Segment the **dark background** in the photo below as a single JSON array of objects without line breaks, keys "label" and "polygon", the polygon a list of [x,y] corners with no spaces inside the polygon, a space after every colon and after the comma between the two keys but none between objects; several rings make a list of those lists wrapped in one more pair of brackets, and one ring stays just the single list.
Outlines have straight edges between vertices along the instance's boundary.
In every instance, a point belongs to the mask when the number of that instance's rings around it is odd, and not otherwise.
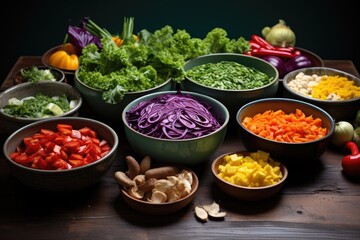
[{"label": "dark background", "polygon": [[179,1],[161,0],[155,1],[135,0],[121,1],[99,0],[77,1],[63,0],[59,1],[12,1],[7,3],[10,7],[1,7],[1,43],[2,49],[0,71],[0,83],[4,80],[19,56],[40,56],[49,49],[62,43],[69,23],[76,26],[82,18],[88,16],[99,25],[114,33],[121,32],[124,17],[135,17],[135,33],[144,28],[153,31],[161,28],[166,25],[172,26],[174,30],[179,29],[185,29],[194,37],[203,38],[212,28],[221,27],[227,31],[230,38],[237,38],[241,36],[248,40],[252,34],[260,35],[263,27],[275,25],[279,19],[284,19],[297,36],[296,46],[306,49],[315,53],[323,59],[348,59],[352,60],[359,72],[360,66],[360,50],[359,46],[360,20],[359,10],[348,0],[337,1],[313,0],[301,0],[297,1],[283,0],[242,1],[228,0],[185,0]]}]

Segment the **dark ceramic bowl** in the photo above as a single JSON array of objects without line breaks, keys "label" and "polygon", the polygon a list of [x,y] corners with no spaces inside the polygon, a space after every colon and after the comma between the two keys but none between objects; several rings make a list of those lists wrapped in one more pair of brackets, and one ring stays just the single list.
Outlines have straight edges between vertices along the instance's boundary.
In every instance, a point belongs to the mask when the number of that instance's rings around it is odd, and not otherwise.
[{"label": "dark ceramic bowl", "polygon": [[78,116],[80,108],[82,105],[82,97],[80,93],[72,86],[66,83],[55,81],[39,81],[41,82],[32,83],[28,82],[19,84],[7,89],[0,94],[0,119],[2,127],[3,132],[7,133],[11,133],[23,126],[37,121],[44,120],[44,118],[37,118],[15,117],[5,113],[1,109],[8,104],[9,99],[14,98],[20,99],[31,96],[35,96],[36,94],[41,93],[47,96],[61,96],[66,95],[69,101],[72,100],[78,100],[75,106],[67,112],[50,118],[76,116]]},{"label": "dark ceramic bowl", "polygon": [[217,54],[212,54],[201,56],[186,62],[184,66],[184,70],[187,71],[197,66],[208,63],[215,63],[223,61],[231,61],[239,63],[245,66],[254,68],[266,74],[273,79],[269,84],[259,88],[244,90],[226,90],[209,87],[196,82],[190,78],[186,77],[184,81],[182,81],[181,86],[183,90],[195,92],[214,98],[221,102],[229,110],[231,119],[234,119],[237,111],[240,107],[249,102],[258,99],[277,96],[279,75],[277,69],[269,63],[259,58],[242,54],[222,53]]},{"label": "dark ceramic bowl", "polygon": [[[52,73],[55,78],[54,80],[50,80],[51,81],[66,82],[66,80],[64,72],[58,69],[50,67],[44,66],[35,66],[36,67],[40,70],[48,70]],[[33,66],[28,66],[30,67],[26,67],[20,69],[15,75],[13,79],[13,84],[16,85],[22,83],[28,82],[28,79],[24,78],[21,73],[21,70],[23,69],[27,71],[29,71]],[[50,81],[49,80],[45,80],[48,81]]]},{"label": "dark ceramic bowl", "polygon": [[283,80],[284,92],[285,97],[293,98],[313,104],[323,109],[329,113],[333,118],[336,122],[341,121],[352,121],[355,117],[358,110],[360,110],[360,97],[358,97],[346,100],[323,100],[317,99],[300,94],[290,88],[288,84],[298,73],[302,72],[307,75],[311,75],[315,74],[319,76],[325,75],[345,77],[350,80],[353,81],[356,86],[360,87],[360,78],[345,72],[335,69],[324,67],[312,67],[310,68],[305,68],[296,70],[289,73],[285,76]]},{"label": "dark ceramic bowl", "polygon": [[151,93],[130,102],[124,109],[122,113],[122,120],[124,124],[125,131],[125,135],[132,149],[138,154],[142,156],[149,156],[156,161],[166,163],[184,165],[195,165],[208,160],[215,152],[222,143],[225,137],[229,120],[229,112],[222,103],[208,96],[192,92],[182,92],[182,93],[191,95],[201,102],[205,102],[212,106],[212,112],[219,116],[222,123],[221,127],[209,134],[200,137],[188,139],[161,139],[146,135],[139,132],[130,127],[126,119],[126,113],[132,108],[142,102],[160,95],[167,94],[175,94],[177,91],[165,91],[163,92]]},{"label": "dark ceramic bowl", "polygon": [[164,91],[174,90],[175,86],[173,80],[169,79],[162,84],[153,88],[142,91],[125,93],[124,98],[117,104],[111,104],[104,101],[102,97],[103,91],[93,88],[85,84],[78,78],[78,69],[75,73],[74,84],[75,88],[80,92],[84,99],[84,100],[92,111],[99,116],[104,119],[116,123],[122,123],[121,114],[126,105],[132,101],[147,94]]},{"label": "dark ceramic bowl", "polygon": [[[95,120],[77,117],[58,117],[35,122],[21,128],[8,137],[3,146],[3,152],[10,170],[14,177],[24,184],[30,187],[41,191],[56,192],[66,192],[79,190],[90,186],[101,180],[111,166],[116,156],[118,142],[118,138],[116,132],[112,128],[105,124]],[[10,153],[14,152],[17,146],[21,144],[24,138],[39,132],[42,128],[56,131],[56,127],[59,123],[72,125],[74,129],[79,129],[83,127],[89,127],[97,133],[99,139],[104,139],[110,144],[111,148],[110,152],[102,158],[90,164],[67,170],[42,170],[26,167],[15,162],[9,157]]]},{"label": "dark ceramic bowl", "polygon": [[[251,102],[245,105],[239,109],[236,118],[239,128],[240,136],[244,145],[248,151],[253,151],[262,150],[270,153],[273,158],[285,163],[287,165],[304,164],[315,159],[318,159],[324,152],[329,144],[335,128],[335,123],[332,117],[327,112],[316,106],[309,103],[293,99],[283,98],[268,98],[266,99],[262,99]],[[283,142],[272,140],[259,136],[245,128],[242,124],[245,117],[252,117],[258,113],[262,113],[268,110],[282,110],[287,114],[294,113],[296,109],[300,109],[306,116],[313,116],[313,118],[320,118],[322,121],[322,126],[328,130],[326,136],[316,140],[308,142],[297,143]]]},{"label": "dark ceramic bowl", "polygon": [[284,164],[280,164],[280,170],[282,173],[282,179],[278,182],[272,185],[260,187],[246,187],[231,183],[219,177],[218,174],[219,173],[218,166],[224,161],[223,158],[227,155],[235,154],[236,153],[241,155],[246,156],[250,155],[250,152],[243,151],[239,152],[234,152],[226,153],[216,158],[212,163],[211,168],[214,179],[217,186],[224,192],[230,196],[240,200],[247,201],[258,201],[263,200],[269,198],[279,192],[283,186],[288,176],[288,171]]}]

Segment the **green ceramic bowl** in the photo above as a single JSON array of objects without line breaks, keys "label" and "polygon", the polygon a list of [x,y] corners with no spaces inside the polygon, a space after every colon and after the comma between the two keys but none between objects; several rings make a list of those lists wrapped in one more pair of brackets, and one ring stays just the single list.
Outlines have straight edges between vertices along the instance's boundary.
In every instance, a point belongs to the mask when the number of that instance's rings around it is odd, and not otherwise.
[{"label": "green ceramic bowl", "polygon": [[[116,156],[118,141],[119,141],[116,133],[112,128],[105,124],[98,121],[86,118],[74,117],[59,117],[35,122],[21,128],[8,137],[3,146],[3,152],[11,172],[17,179],[25,185],[37,190],[51,192],[65,192],[74,191],[88,187],[101,180],[111,166]],[[22,143],[24,137],[27,137],[39,132],[43,128],[56,131],[56,125],[59,123],[68,124],[72,125],[74,129],[79,129],[83,127],[89,127],[98,133],[98,138],[107,140],[112,147],[110,151],[107,155],[95,162],[79,167],[66,170],[42,170],[26,167],[19,164],[10,159],[9,155]]]},{"label": "green ceramic bowl", "polygon": [[142,156],[149,155],[154,161],[184,165],[195,165],[210,159],[211,157],[222,143],[225,136],[229,119],[229,113],[225,106],[217,100],[205,95],[197,93],[183,91],[184,94],[189,94],[196,98],[197,100],[206,102],[212,106],[212,111],[221,118],[220,119],[223,123],[219,129],[205,136],[195,138],[182,140],[173,140],[156,138],[140,133],[129,126],[126,120],[126,113],[133,107],[144,101],[163,94],[175,94],[177,91],[165,91],[163,92],[151,93],[135,100],[128,104],[124,109],[122,113],[122,120],[124,124],[126,138],[133,150],[138,154]]},{"label": "green ceramic bowl", "polygon": [[75,71],[74,85],[76,89],[80,92],[84,99],[88,107],[96,114],[103,119],[116,123],[121,123],[121,114],[125,106],[134,100],[138,98],[147,94],[156,92],[173,90],[175,89],[175,85],[174,81],[170,78],[162,84],[153,88],[142,91],[126,93],[124,97],[118,104],[114,104],[106,103],[102,98],[103,92],[97,89],[95,89],[85,84],[79,79],[78,74],[79,69]]},{"label": "green ceramic bowl", "polygon": [[272,97],[276,96],[278,89],[279,74],[276,68],[269,63],[259,58],[241,54],[225,53],[220,53],[218,54],[212,54],[206,55],[187,61],[184,66],[184,70],[187,71],[197,66],[207,63],[215,63],[223,61],[231,61],[239,63],[245,66],[254,68],[264,73],[273,78],[272,82],[262,87],[246,90],[226,90],[214,88],[199,84],[190,78],[186,78],[181,84],[181,88],[182,90],[195,92],[212,97],[218,100],[226,106],[230,113],[231,119],[234,119],[237,111],[244,104],[257,99]]}]

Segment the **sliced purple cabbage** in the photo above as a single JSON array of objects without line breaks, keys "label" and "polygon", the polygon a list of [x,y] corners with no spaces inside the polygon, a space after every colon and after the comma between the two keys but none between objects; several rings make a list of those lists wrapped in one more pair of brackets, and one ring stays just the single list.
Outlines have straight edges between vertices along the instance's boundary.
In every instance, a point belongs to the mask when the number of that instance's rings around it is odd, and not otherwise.
[{"label": "sliced purple cabbage", "polygon": [[166,139],[189,139],[204,136],[209,134],[221,127],[220,121],[218,119],[211,111],[211,107],[205,103],[201,103],[191,95],[178,93],[176,94],[165,94],[146,101],[141,102],[126,113],[126,120],[130,127],[143,134],[157,138]]}]

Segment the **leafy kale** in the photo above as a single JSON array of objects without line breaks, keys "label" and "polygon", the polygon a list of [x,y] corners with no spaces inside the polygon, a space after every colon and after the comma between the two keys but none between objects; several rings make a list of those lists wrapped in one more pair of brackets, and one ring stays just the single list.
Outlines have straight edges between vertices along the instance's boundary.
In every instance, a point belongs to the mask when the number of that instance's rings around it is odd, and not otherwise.
[{"label": "leafy kale", "polygon": [[136,43],[128,42],[118,47],[110,37],[103,37],[101,40],[102,49],[100,49],[94,44],[90,44],[84,48],[80,57],[80,62],[79,77],[83,83],[91,87],[104,91],[103,97],[106,102],[115,103],[119,102],[126,92],[131,92],[144,90],[158,86],[170,78],[174,81],[181,82],[185,77],[184,65],[186,61],[199,56],[212,53],[229,52],[242,53],[251,49],[248,41],[241,37],[237,40],[228,38],[225,30],[220,28],[216,28],[209,32],[204,39],[196,38],[192,38],[186,30],[177,30],[176,32],[168,25],[152,33],[145,29],[141,30],[138,35],[141,41]]}]

